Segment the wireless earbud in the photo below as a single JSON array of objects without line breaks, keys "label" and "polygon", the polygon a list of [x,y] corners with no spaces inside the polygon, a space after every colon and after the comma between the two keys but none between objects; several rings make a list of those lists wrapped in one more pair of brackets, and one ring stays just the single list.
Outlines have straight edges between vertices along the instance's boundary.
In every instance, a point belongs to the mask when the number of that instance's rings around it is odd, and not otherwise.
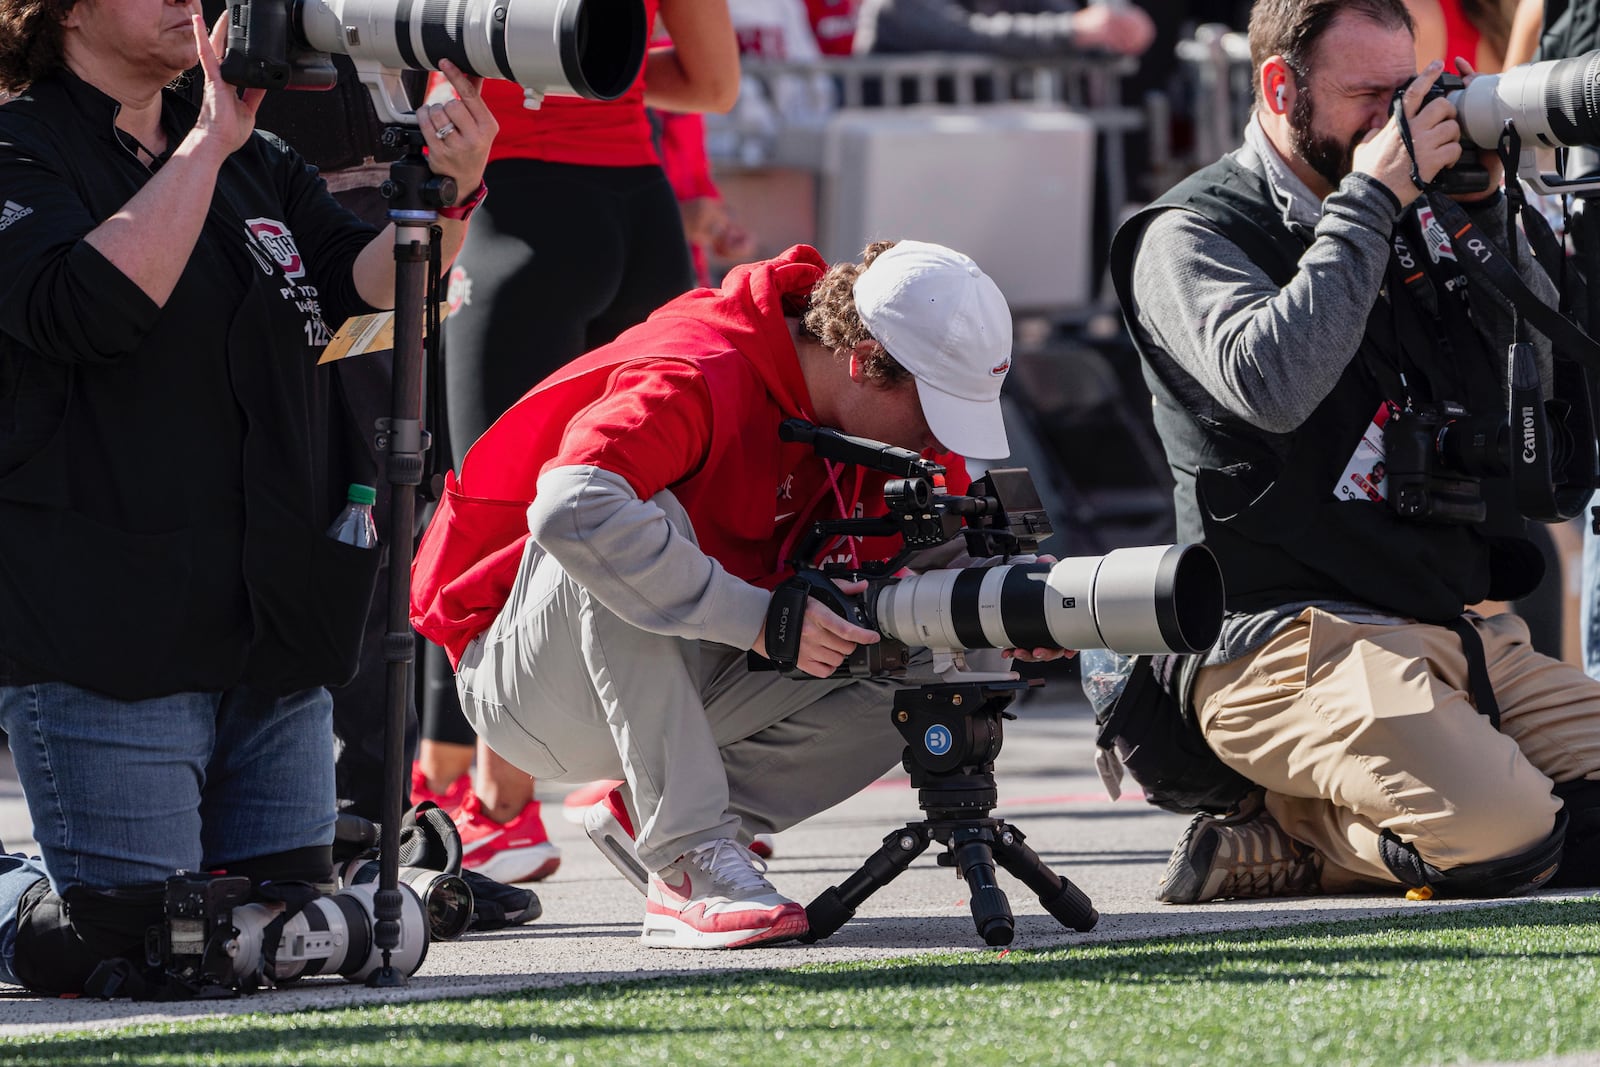
[{"label": "wireless earbud", "polygon": [[1275,96],[1276,108],[1280,113],[1284,111],[1286,105],[1285,100],[1285,86],[1281,83],[1276,90]]}]

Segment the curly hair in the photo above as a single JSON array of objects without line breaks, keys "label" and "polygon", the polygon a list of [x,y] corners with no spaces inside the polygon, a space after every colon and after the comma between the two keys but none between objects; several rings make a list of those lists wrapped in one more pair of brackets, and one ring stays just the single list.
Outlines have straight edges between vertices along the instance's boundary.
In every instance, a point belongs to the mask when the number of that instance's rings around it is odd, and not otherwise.
[{"label": "curly hair", "polygon": [[36,80],[60,70],[64,65],[64,31],[62,23],[77,0],[0,0],[0,95],[20,93]]},{"label": "curly hair", "polygon": [[[894,245],[896,241],[875,241],[866,246],[860,264],[847,262],[833,265],[810,293],[808,306],[801,319],[802,330],[809,337],[831,350],[851,349],[863,340],[874,340],[857,312],[854,299],[854,285],[860,274],[869,268],[878,255]],[[860,360],[861,370],[866,380],[879,385],[889,385],[912,379],[912,375],[881,348]]]}]

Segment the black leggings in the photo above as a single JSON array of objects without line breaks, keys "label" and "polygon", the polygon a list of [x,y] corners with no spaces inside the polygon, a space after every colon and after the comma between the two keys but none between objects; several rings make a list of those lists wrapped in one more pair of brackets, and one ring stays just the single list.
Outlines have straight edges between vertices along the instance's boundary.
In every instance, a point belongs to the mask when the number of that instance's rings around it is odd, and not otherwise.
[{"label": "black leggings", "polygon": [[529,160],[500,160],[488,165],[485,180],[492,191],[474,220],[451,275],[450,298],[455,308],[446,321],[445,387],[453,455],[458,463],[468,446],[533,385],[579,355],[608,342],[693,285],[692,265],[676,201],[661,168],[580,166]]},{"label": "black leggings", "polygon": [[[611,340],[693,285],[692,263],[676,201],[661,168],[584,166],[529,160],[502,160],[489,163],[484,179],[492,192],[476,214],[449,281],[452,310],[445,323],[444,387],[449,451],[456,466],[472,443],[528,389],[576,357]],[[422,737],[430,740],[471,745],[475,736],[461,713],[447,659],[439,648],[426,646],[422,655],[421,685]]]}]

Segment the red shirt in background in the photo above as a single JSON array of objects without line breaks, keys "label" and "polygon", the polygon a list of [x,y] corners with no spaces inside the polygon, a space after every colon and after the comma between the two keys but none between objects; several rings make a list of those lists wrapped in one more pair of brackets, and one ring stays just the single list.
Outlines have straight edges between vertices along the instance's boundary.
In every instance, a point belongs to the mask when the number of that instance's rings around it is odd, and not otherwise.
[{"label": "red shirt in background", "polygon": [[[490,162],[503,159],[534,159],[559,163],[606,166],[639,166],[659,163],[651,125],[645,113],[643,69],[625,94],[613,102],[599,102],[571,96],[546,95],[540,109],[525,109],[523,87],[502,79],[485,80],[483,98],[501,126],[489,154]],[[647,23],[647,39],[653,32],[660,0],[644,0]]]},{"label": "red shirt in background", "polygon": [[805,0],[807,11],[820,51],[825,55],[851,55],[858,17],[859,0]]},{"label": "red shirt in background", "polygon": [[1445,54],[1442,58],[1445,64],[1445,70],[1456,73],[1456,58],[1461,56],[1476,67],[1478,63],[1478,50],[1481,34],[1462,12],[1459,0],[1440,0],[1446,31]]}]

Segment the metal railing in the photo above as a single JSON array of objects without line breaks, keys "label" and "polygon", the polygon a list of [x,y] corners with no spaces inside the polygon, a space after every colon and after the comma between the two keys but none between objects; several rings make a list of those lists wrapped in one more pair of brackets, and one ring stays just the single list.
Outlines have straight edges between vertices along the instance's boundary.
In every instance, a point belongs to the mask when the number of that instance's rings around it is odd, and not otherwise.
[{"label": "metal railing", "polygon": [[[708,118],[714,162],[727,167],[780,160],[788,165],[802,165],[816,149],[809,138],[834,114],[845,110],[936,106],[979,109],[991,105],[1065,107],[1081,111],[1103,132],[1123,132],[1141,129],[1146,119],[1141,110],[1121,104],[1121,80],[1135,69],[1135,61],[1126,57],[1079,56],[1045,60],[1017,60],[983,55],[930,53],[897,55],[832,57],[810,63],[747,59],[743,60],[744,98],[729,116]],[[781,102],[799,85],[807,88],[808,105],[796,110],[784,108]]]}]

